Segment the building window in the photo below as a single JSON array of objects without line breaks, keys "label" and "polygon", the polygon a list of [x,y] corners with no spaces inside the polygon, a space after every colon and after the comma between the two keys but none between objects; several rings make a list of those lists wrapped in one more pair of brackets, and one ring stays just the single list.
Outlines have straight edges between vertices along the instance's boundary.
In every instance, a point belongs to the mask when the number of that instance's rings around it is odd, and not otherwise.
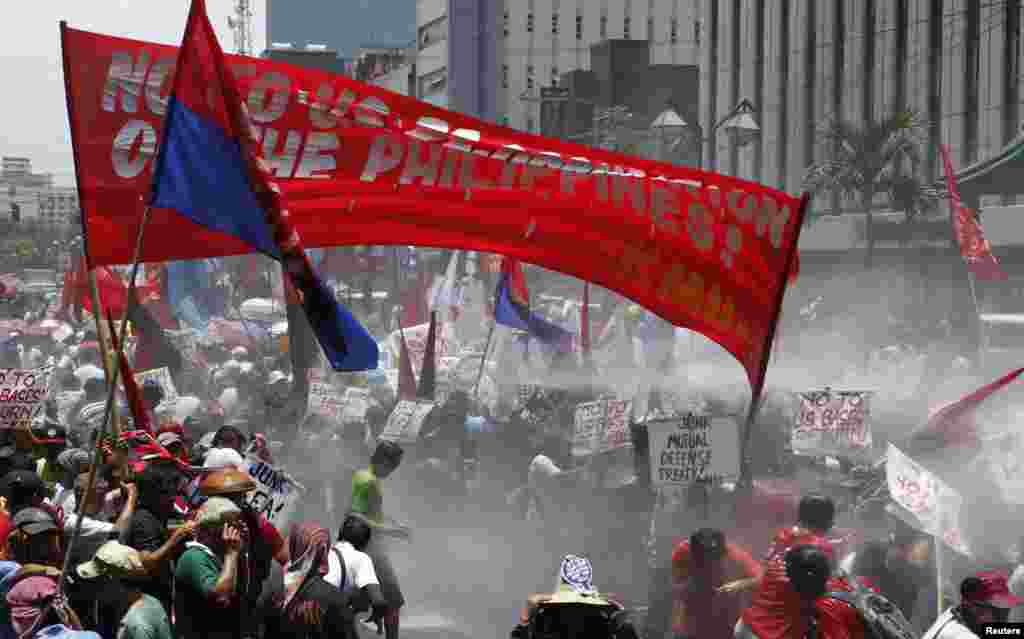
[{"label": "building window", "polygon": [[647,38],[653,45],[654,41],[654,22],[653,18],[648,18],[647,23]]},{"label": "building window", "polygon": [[672,18],[670,24],[670,40],[671,44],[678,44],[678,18]]},{"label": "building window", "polygon": [[701,21],[695,21],[694,26],[694,41],[696,46],[700,48],[701,42]]},{"label": "building window", "polygon": [[551,31],[553,35],[558,35],[558,27],[559,17],[557,13],[552,13],[552,22]]},{"label": "building window", "polygon": [[448,36],[448,24],[447,15],[432,21],[420,28],[418,32],[419,42],[419,49],[422,50],[434,44],[447,40]]},{"label": "building window", "polygon": [[580,15],[576,15],[576,40],[583,40],[583,17]]},{"label": "building window", "polygon": [[631,17],[625,17],[624,22],[624,39],[631,39]]},{"label": "building window", "polygon": [[532,77],[528,77],[526,81],[526,86],[528,91],[532,91],[534,87],[534,81]]},{"label": "building window", "polygon": [[527,65],[526,70],[527,77],[528,76],[533,76],[534,74],[534,66],[532,65]]},{"label": "building window", "polygon": [[607,15],[602,15],[600,19],[600,39],[607,39],[607,22],[608,20]]},{"label": "building window", "polygon": [[502,88],[508,88],[509,84],[509,66],[506,64],[502,64]]},{"label": "building window", "polygon": [[505,11],[503,15],[503,36],[507,38],[509,35],[509,31],[510,15],[508,11]]},{"label": "building window", "polygon": [[534,119],[531,117],[527,117],[526,120],[526,131],[529,132],[534,132]]},{"label": "building window", "polygon": [[526,28],[527,32],[532,33],[534,30],[534,15],[532,12],[527,14]]}]

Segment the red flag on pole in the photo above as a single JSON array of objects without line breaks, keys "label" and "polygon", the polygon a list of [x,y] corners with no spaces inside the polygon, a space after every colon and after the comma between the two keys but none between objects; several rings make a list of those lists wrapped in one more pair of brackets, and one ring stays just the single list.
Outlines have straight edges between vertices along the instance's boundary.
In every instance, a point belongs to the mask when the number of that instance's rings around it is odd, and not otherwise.
[{"label": "red flag on pole", "polygon": [[986,240],[976,211],[964,205],[959,195],[948,148],[945,144],[940,146],[950,200],[951,221],[962,257],[968,267],[978,280],[1004,280],[1008,277],[1000,267],[992,252],[990,243]]},{"label": "red flag on pole", "polygon": [[416,397],[420,399],[433,400],[435,396],[436,384],[436,370],[437,366],[436,355],[437,327],[437,311],[431,311],[424,357]]},{"label": "red flag on pole", "polygon": [[958,447],[977,447],[980,442],[975,416],[977,407],[994,393],[1011,383],[1024,372],[1024,368],[1020,368],[991,383],[978,389],[954,403],[945,406],[933,414],[925,425],[913,432],[909,438],[905,453],[916,457]]},{"label": "red flag on pole", "polygon": [[[151,433],[153,427],[151,423],[131,366],[124,352],[120,347],[116,329],[110,331],[113,349],[118,353],[121,379],[125,390],[125,394],[132,412],[134,426],[134,430],[143,430]],[[110,327],[115,325],[111,314],[108,309],[107,314]]]}]

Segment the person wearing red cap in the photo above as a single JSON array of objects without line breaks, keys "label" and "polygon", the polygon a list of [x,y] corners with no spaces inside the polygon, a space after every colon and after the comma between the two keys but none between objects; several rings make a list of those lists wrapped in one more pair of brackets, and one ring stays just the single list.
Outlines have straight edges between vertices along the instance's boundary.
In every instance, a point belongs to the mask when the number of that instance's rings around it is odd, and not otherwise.
[{"label": "person wearing red cap", "polygon": [[1024,603],[1023,599],[1012,594],[1008,587],[1008,576],[1006,571],[998,570],[979,573],[975,576],[964,579],[960,587],[961,603],[943,613],[921,639],[967,639],[986,636],[984,629],[986,624],[1004,622],[1008,619],[1011,609]]}]

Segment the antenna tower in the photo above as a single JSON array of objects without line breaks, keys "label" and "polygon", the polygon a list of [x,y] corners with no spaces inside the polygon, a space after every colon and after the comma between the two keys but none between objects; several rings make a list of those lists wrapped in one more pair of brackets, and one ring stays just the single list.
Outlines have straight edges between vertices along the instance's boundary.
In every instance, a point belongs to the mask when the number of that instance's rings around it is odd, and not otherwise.
[{"label": "antenna tower", "polygon": [[233,32],[235,51],[241,55],[252,56],[252,21],[253,13],[251,7],[251,0],[237,0],[234,9],[234,15],[228,17],[228,23]]}]

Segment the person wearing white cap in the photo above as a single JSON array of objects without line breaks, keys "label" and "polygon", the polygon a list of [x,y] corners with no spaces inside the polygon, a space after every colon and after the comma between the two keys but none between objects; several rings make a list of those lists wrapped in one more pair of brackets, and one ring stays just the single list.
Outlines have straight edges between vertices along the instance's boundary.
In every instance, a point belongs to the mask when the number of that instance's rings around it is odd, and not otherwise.
[{"label": "person wearing white cap", "polygon": [[118,639],[172,639],[173,635],[168,615],[160,601],[140,590],[139,581],[148,575],[138,550],[114,541],[109,541],[98,549],[93,559],[78,566],[75,573],[84,580],[93,580],[105,577],[119,581],[124,593],[125,612],[121,620],[117,635]]}]

